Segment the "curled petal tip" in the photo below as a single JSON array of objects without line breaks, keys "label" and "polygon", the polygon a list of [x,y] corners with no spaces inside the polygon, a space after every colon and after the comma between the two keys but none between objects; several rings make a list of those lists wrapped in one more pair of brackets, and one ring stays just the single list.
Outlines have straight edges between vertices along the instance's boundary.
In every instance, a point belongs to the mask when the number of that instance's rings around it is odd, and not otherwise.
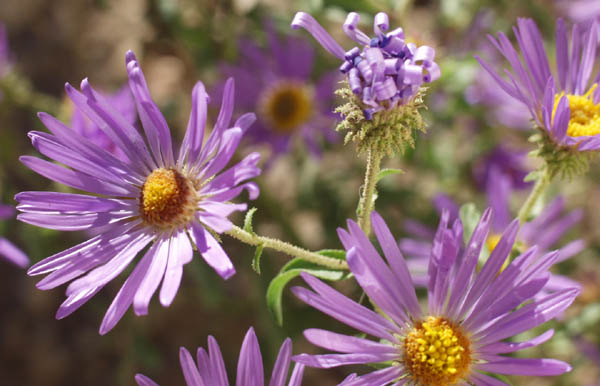
[{"label": "curled petal tip", "polygon": [[137,59],[133,51],[132,50],[128,50],[125,55],[126,63],[128,63],[132,61],[137,61]]}]

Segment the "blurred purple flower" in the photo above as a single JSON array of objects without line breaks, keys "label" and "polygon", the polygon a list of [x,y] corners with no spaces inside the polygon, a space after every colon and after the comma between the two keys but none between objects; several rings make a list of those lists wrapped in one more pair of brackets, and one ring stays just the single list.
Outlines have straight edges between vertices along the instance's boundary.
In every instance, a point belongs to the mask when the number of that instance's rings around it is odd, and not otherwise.
[{"label": "blurred purple flower", "polygon": [[405,384],[438,385],[472,384],[481,385],[507,385],[485,373],[533,376],[549,376],[562,374],[572,369],[567,363],[554,359],[520,358],[502,355],[537,346],[552,337],[553,329],[523,342],[508,342],[504,340],[539,326],[565,310],[581,290],[574,288],[561,290],[540,299],[533,300],[549,279],[548,269],[557,259],[558,251],[540,256],[534,247],[523,253],[501,270],[513,248],[519,224],[516,220],[507,228],[497,246],[479,272],[475,269],[489,230],[492,210],[484,212],[467,245],[463,246],[462,224],[458,219],[449,227],[449,212],[444,212],[435,236],[428,267],[429,279],[427,284],[428,306],[426,312],[422,311],[405,261],[392,233],[379,215],[373,211],[372,218],[374,232],[385,257],[385,261],[354,221],[348,219],[348,230],[338,228],[338,234],[347,252],[347,261],[358,282],[376,308],[377,312],[355,302],[308,274],[301,274],[313,291],[300,287],[292,288],[295,295],[308,304],[367,335],[374,336],[376,340],[340,334],[320,329],[308,329],[303,333],[311,343],[336,353],[317,355],[302,354],[292,358],[299,363],[321,368],[360,364],[377,364],[380,369],[361,376],[350,376],[341,385],[401,385]]},{"label": "blurred purple flower", "polygon": [[[25,269],[29,264],[29,260],[25,253],[18,248],[11,242],[4,238],[0,237],[0,256],[4,257],[5,259],[18,266]],[[12,206],[4,205],[0,204],[0,220],[7,219],[13,217],[15,211]]]},{"label": "blurred purple flower", "polygon": [[580,151],[594,151],[600,149],[600,90],[597,86],[600,79],[600,73],[592,78],[598,39],[598,31],[597,22],[593,22],[590,28],[585,28],[577,24],[573,26],[571,46],[569,51],[568,35],[565,23],[560,18],[557,22],[556,33],[556,60],[557,76],[552,74],[541,35],[533,20],[520,18],[514,30],[524,63],[520,60],[517,52],[504,33],[498,33],[498,41],[490,36],[490,40],[498,50],[509,62],[514,74],[506,70],[509,81],[505,80],[480,58],[476,57],[485,70],[493,77],[499,87],[512,97],[526,106],[539,127],[542,128],[555,145],[574,148]]},{"label": "blurred purple flower", "polygon": [[413,43],[405,43],[403,28],[397,28],[385,34],[389,27],[389,19],[386,13],[380,12],[374,17],[374,29],[375,37],[370,38],[357,27],[359,16],[355,11],[349,13],[343,26],[344,32],[363,49],[355,47],[346,52],[309,13],[298,12],[291,23],[292,29],[304,28],[329,52],[343,61],[339,71],[347,75],[349,86],[353,93],[360,97],[364,105],[368,106],[364,111],[366,119],[372,119],[373,114],[384,109],[391,109],[400,104],[405,104],[413,99],[422,84],[436,80],[440,75],[440,70],[435,60],[435,50],[427,45],[418,47]]},{"label": "blurred purple flower", "polygon": [[[511,187],[516,190],[526,189],[531,187],[531,182],[524,182],[524,179],[530,171],[526,163],[527,158],[525,151],[514,150],[504,145],[498,145],[479,160],[478,160],[473,168],[473,175],[478,187],[482,190],[487,190],[489,193],[488,185],[493,183],[498,173],[509,178]],[[497,173],[494,169],[498,169]]]},{"label": "blurred purple flower", "polygon": [[[107,151],[122,161],[128,161],[127,157],[123,151],[114,143],[104,131],[83,113],[80,109],[74,108],[71,117],[71,128],[94,144]],[[135,102],[127,85],[126,85],[113,94],[108,95],[101,93],[111,107],[116,111],[131,125],[135,125],[137,119],[137,115]]]},{"label": "blurred purple flower", "polygon": [[268,49],[264,50],[251,41],[245,39],[240,42],[241,61],[238,65],[222,64],[220,69],[223,73],[236,79],[239,92],[236,99],[236,106],[243,110],[257,111],[257,121],[248,129],[247,138],[256,143],[265,143],[271,146],[274,156],[287,152],[293,139],[300,136],[312,154],[319,155],[321,150],[320,142],[324,139],[330,142],[336,141],[337,135],[332,128],[335,116],[332,111],[333,91],[336,75],[332,74],[325,74],[313,85],[311,80],[314,64],[314,50],[305,40],[290,36],[280,39],[269,21],[266,25]]},{"label": "blurred purple flower", "polygon": [[570,19],[574,21],[579,23],[586,22],[590,22],[591,20],[600,18],[600,3],[596,0],[563,0],[559,2],[559,6],[566,14]]},{"label": "blurred purple flower", "polygon": [[[208,352],[203,348],[198,348],[196,363],[188,351],[184,347],[180,347],[180,361],[187,386],[229,386],[228,379],[223,358],[218,344],[214,337],[208,336]],[[242,345],[238,362],[236,386],[265,386],[262,358],[258,341],[252,326],[248,331]],[[282,345],[275,363],[269,384],[271,386],[285,386],[290,363],[292,348],[292,342],[288,337]],[[287,386],[300,386],[303,376],[304,366],[296,363]],[[139,386],[158,386],[154,381],[141,374],[136,374],[135,379]]]},{"label": "blurred purple flower", "polygon": [[81,85],[82,93],[67,84],[66,91],[76,107],[82,111],[125,153],[127,160],[120,160],[48,114],[40,113],[39,118],[53,134],[31,131],[29,135],[35,148],[57,163],[30,156],[21,156],[21,161],[32,170],[49,179],[92,194],[81,194],[50,192],[21,192],[16,197],[21,221],[47,228],[66,231],[93,230],[98,234],[87,241],[49,257],[31,267],[28,273],[32,275],[49,274],[36,285],[45,291],[73,280],[66,290],[67,298],[56,313],[59,319],[71,314],[129,266],[136,256],[149,246],[108,309],[99,331],[104,334],[113,328],[131,305],[138,316],[147,314],[149,302],[162,281],[159,299],[163,306],[169,306],[176,295],[182,276],[183,266],[192,260],[194,245],[204,259],[225,280],[236,273],[231,261],[213,234],[227,231],[233,226],[227,217],[233,212],[247,209],[245,204],[234,204],[229,201],[247,189],[252,200],[258,196],[258,186],[247,180],[261,174],[257,165],[260,155],[254,152],[237,164],[223,171],[231,159],[246,129],[254,120],[254,114],[244,114],[229,128],[233,110],[234,88],[233,79],[227,82],[220,114],[210,136],[203,145],[208,97],[203,84],[199,81],[192,91],[192,107],[188,127],[178,154],[174,154],[170,131],[163,116],[152,100],[143,74],[133,53],[128,51],[126,58],[129,83],[144,131],[145,137],[99,93],[92,88],[86,78]]}]

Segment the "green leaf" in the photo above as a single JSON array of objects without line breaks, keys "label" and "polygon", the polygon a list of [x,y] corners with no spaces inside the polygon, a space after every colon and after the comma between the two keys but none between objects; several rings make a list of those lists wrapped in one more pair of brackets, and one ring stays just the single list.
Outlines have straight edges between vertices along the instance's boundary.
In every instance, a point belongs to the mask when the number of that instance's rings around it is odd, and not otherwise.
[{"label": "green leaf", "polygon": [[260,275],[261,274],[260,261],[262,254],[264,246],[262,244],[258,245],[255,251],[254,257],[252,261],[252,268],[256,273]]},{"label": "green leaf", "polygon": [[532,171],[525,176],[523,180],[525,182],[529,182],[536,181],[540,176],[540,175],[539,171],[535,170],[537,171]]},{"label": "green leaf", "polygon": [[465,244],[467,244],[481,216],[481,214],[473,203],[468,203],[461,206],[459,210],[459,216],[463,226],[463,239]]},{"label": "green leaf", "polygon": [[254,207],[247,211],[244,221],[244,224],[243,229],[247,232],[253,234],[254,234],[252,223],[254,214],[258,208]]},{"label": "green leaf", "polygon": [[402,174],[406,173],[404,171],[400,169],[386,168],[387,169],[382,169],[377,175],[377,181],[379,181],[383,178],[389,175],[398,174]]},{"label": "green leaf", "polygon": [[[326,268],[316,264],[308,262],[299,258],[295,258],[285,265],[277,276],[273,278],[268,287],[266,295],[267,306],[280,326],[283,324],[282,303],[282,295],[286,285],[293,279],[300,275],[301,272],[306,272],[318,278],[330,281],[338,281],[349,277],[352,273],[342,270],[337,270]],[[335,258],[341,257],[342,252],[345,256],[345,252],[340,250],[323,250],[316,253]]]},{"label": "green leaf", "polygon": [[325,249],[317,251],[316,252],[317,254],[342,260],[346,260],[346,252],[345,250],[331,249]]}]

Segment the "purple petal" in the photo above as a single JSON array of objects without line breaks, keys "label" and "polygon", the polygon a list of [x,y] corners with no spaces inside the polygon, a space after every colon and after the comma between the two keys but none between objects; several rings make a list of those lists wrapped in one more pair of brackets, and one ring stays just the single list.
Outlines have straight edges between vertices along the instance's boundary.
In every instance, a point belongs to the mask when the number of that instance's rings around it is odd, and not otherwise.
[{"label": "purple petal", "polygon": [[29,264],[29,259],[26,254],[5,238],[0,238],[0,255],[12,263],[22,268],[26,268]]},{"label": "purple petal", "polygon": [[291,29],[298,29],[301,27],[305,29],[329,52],[341,60],[345,60],[345,51],[313,17],[309,14],[304,12],[297,12],[291,24]]},{"label": "purple petal", "polygon": [[[209,266],[211,266],[225,281],[235,274],[235,269],[230,259],[218,242],[203,226],[195,222],[192,225],[192,233],[194,242],[199,246],[199,250],[203,258]],[[206,245],[206,249],[200,249],[203,240],[205,240]]]},{"label": "purple petal", "polygon": [[159,297],[160,302],[164,307],[168,307],[172,302],[177,292],[182,278],[183,270],[183,265],[189,263],[193,257],[193,249],[185,230],[181,229],[171,236],[169,250],[169,256]]},{"label": "purple petal", "polygon": [[172,251],[170,238],[160,238],[154,243],[158,244],[157,250],[148,270],[135,295],[133,301],[133,306],[135,314],[139,316],[148,314],[148,306],[151,298],[160,284],[165,272],[168,260]]},{"label": "purple petal", "polygon": [[149,378],[142,374],[136,374],[135,377],[135,381],[137,382],[138,386],[159,386],[158,384],[153,381]]},{"label": "purple petal", "polygon": [[289,369],[290,362],[292,349],[292,343],[291,339],[287,338],[282,344],[274,366],[269,384],[269,386],[285,386],[285,383]]},{"label": "purple petal", "polygon": [[187,386],[206,386],[202,379],[200,375],[192,357],[189,352],[184,347],[180,347],[179,356],[182,369]]},{"label": "purple petal", "polygon": [[251,326],[243,341],[239,357],[237,371],[236,386],[260,386],[264,385],[264,379],[262,358],[258,342],[253,328]]},{"label": "purple petal", "polygon": [[481,370],[502,374],[517,375],[540,376],[548,376],[559,375],[571,371],[571,366],[565,362],[554,359],[536,358],[505,358],[507,359],[499,360],[494,362],[477,364],[476,367]]}]

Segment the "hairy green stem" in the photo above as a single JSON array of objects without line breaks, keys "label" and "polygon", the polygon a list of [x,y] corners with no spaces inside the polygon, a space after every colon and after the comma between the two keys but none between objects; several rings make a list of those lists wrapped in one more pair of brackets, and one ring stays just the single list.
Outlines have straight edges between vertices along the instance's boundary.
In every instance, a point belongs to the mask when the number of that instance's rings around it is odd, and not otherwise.
[{"label": "hairy green stem", "polygon": [[268,248],[285,253],[291,256],[300,258],[307,261],[326,267],[335,269],[348,270],[349,268],[346,261],[322,255],[291,244],[280,240],[257,235],[234,225],[230,231],[225,232],[230,236],[250,245],[256,246],[261,245],[265,248]]},{"label": "hairy green stem", "polygon": [[522,224],[526,222],[530,219],[531,213],[536,204],[548,186],[551,181],[551,177],[547,167],[544,167],[541,171],[539,176],[533,188],[528,197],[519,211],[518,218]]},{"label": "hairy green stem", "polygon": [[361,190],[361,195],[357,209],[358,223],[360,227],[367,236],[370,234],[371,228],[371,223],[370,216],[374,206],[375,200],[375,189],[377,181],[377,176],[380,169],[381,155],[372,149],[368,151],[366,170],[364,183]]}]

